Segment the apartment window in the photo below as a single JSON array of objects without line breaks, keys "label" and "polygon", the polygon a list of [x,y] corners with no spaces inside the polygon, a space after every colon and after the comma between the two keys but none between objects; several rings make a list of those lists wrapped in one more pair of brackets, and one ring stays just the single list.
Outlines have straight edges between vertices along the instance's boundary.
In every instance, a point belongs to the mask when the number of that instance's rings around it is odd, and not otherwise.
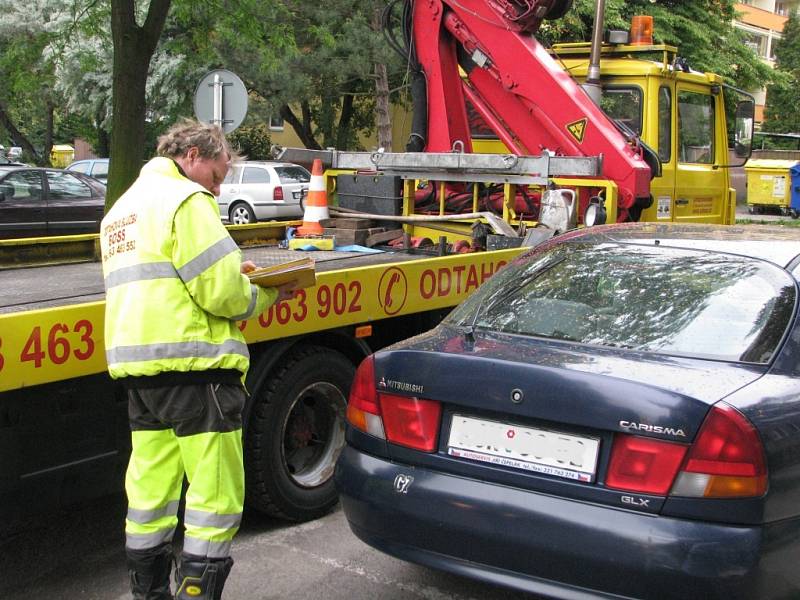
[{"label": "apartment window", "polygon": [[775,6],[775,13],[779,15],[786,16],[788,16],[789,12],[789,10],[786,3],[784,2],[777,2]]},{"label": "apartment window", "polygon": [[748,47],[761,58],[768,58],[768,39],[767,35],[747,30],[741,29],[744,38],[745,44]]},{"label": "apartment window", "polygon": [[276,131],[284,131],[284,119],[279,116],[271,116],[269,122],[269,129]]}]

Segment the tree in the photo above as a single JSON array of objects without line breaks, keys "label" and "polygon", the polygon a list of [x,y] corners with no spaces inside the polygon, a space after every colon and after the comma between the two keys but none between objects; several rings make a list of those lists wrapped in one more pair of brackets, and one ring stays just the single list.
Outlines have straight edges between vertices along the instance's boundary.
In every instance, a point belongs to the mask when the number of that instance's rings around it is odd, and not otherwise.
[{"label": "tree", "polygon": [[[382,83],[384,97],[390,87],[390,81],[399,81],[403,69],[390,53],[377,26],[376,15],[384,3],[374,0],[336,0],[324,3],[285,1],[257,4],[250,19],[261,26],[244,31],[234,23],[233,35],[218,26],[216,42],[219,56],[227,58],[227,64],[242,77],[249,89],[260,97],[274,114],[278,114],[292,127],[305,145],[310,148],[332,147],[355,149],[361,146],[360,138],[376,128],[376,85]],[[388,112],[385,101],[382,105],[384,113],[382,124],[386,125]],[[384,79],[382,65],[389,65]]]},{"label": "tree", "polygon": [[135,0],[111,0],[111,26],[114,50],[113,59],[113,107],[109,181],[105,207],[110,208],[116,200],[131,184],[138,174],[144,154],[146,108],[146,86],[151,59],[159,41],[172,0],[151,0],[142,25],[137,22],[137,8]]},{"label": "tree", "polygon": [[55,119],[54,114],[58,101],[54,94],[52,87],[54,64],[51,47],[56,41],[65,21],[65,12],[45,1],[34,1],[26,6],[14,5],[4,8],[4,17],[0,23],[0,80],[4,81],[0,89],[0,127],[6,131],[14,144],[23,148],[25,158],[39,164],[49,164],[49,152],[52,145]]},{"label": "tree", "polygon": [[772,132],[787,133],[795,133],[800,132],[800,108],[797,101],[797,91],[800,84],[800,15],[795,10],[790,16],[784,27],[783,36],[777,43],[775,48],[776,66],[777,77],[774,83],[768,86],[765,113],[764,130]]}]

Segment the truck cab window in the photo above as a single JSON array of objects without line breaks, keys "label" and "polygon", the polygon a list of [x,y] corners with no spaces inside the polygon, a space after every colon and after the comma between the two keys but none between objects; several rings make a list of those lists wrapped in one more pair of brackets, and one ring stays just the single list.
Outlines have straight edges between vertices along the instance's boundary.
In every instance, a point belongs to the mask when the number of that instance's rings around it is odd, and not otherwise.
[{"label": "truck cab window", "polygon": [[659,89],[658,102],[658,153],[659,159],[663,162],[669,162],[671,158],[672,130],[672,101],[671,92],[668,87],[662,87]]},{"label": "truck cab window", "polygon": [[641,89],[633,86],[627,87],[608,86],[603,88],[601,103],[601,107],[608,116],[615,121],[622,124],[631,130],[637,135],[642,136],[642,116],[643,94]]},{"label": "truck cab window", "polygon": [[714,160],[714,129],[715,117],[714,98],[708,94],[684,91],[678,93],[678,129],[679,161],[685,163],[712,164]]}]

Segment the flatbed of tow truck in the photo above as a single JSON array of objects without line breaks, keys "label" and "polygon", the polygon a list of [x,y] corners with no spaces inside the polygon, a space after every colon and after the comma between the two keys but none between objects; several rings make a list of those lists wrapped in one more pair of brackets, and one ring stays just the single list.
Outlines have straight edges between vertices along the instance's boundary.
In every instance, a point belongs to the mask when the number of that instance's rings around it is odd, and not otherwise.
[{"label": "flatbed of tow truck", "polygon": [[[104,299],[102,268],[100,262],[88,262],[22,267],[0,270],[0,289],[4,289],[0,304],[0,314],[11,313],[70,305],[75,303],[100,301]],[[281,249],[273,245],[243,247],[243,260],[250,260],[260,267],[288,262],[303,256],[311,256],[315,261],[315,268],[318,273],[367,266],[385,265],[433,256],[420,250],[401,250],[379,251],[367,253],[355,251],[309,251]]]}]

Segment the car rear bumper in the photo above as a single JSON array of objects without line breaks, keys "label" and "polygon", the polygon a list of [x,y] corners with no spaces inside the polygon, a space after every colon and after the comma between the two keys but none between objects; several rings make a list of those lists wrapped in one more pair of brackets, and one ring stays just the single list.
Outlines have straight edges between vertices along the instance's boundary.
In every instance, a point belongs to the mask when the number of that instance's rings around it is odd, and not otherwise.
[{"label": "car rear bumper", "polygon": [[371,546],[402,559],[555,598],[578,599],[603,597],[664,598],[795,598],[800,585],[798,569],[798,524],[794,521],[767,527],[730,526],[656,516],[574,501],[394,463],[368,455],[348,446],[338,460],[335,477],[346,517],[354,533]]}]

